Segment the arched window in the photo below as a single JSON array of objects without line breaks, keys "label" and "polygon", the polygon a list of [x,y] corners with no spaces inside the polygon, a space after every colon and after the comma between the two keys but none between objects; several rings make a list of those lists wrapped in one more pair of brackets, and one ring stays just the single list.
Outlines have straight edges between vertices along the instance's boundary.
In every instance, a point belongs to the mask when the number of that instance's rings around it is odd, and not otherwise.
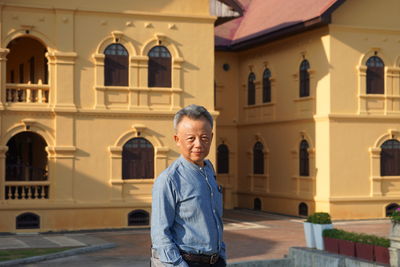
[{"label": "arched window", "polygon": [[398,208],[400,207],[399,205],[395,203],[390,203],[392,204],[387,205],[385,209],[385,211],[386,217],[387,217],[391,216],[394,211]]},{"label": "arched window", "polygon": [[254,174],[264,174],[264,157],[263,144],[260,142],[256,142],[253,148],[253,168]]},{"label": "arched window", "polygon": [[220,174],[225,174],[229,173],[229,150],[227,146],[228,145],[222,144],[218,146],[217,151],[217,172]]},{"label": "arched window", "polygon": [[46,146],[47,145],[44,139],[39,135],[33,132],[21,132],[14,136],[7,142],[8,150],[6,153],[6,181],[45,181],[48,177],[48,170]]},{"label": "arched window", "polygon": [[301,216],[308,216],[308,207],[306,203],[303,202],[299,204],[298,210],[298,214]]},{"label": "arched window", "polygon": [[367,66],[366,79],[367,94],[384,94],[384,63],[380,57],[376,56],[372,56],[367,60],[366,65]]},{"label": "arched window", "polygon": [[248,105],[254,105],[255,103],[256,92],[255,89],[255,83],[256,77],[254,73],[250,73],[248,77]]},{"label": "arched window", "polygon": [[128,215],[128,226],[142,226],[149,225],[149,213],[143,210],[133,210],[135,211],[131,211]]},{"label": "arched window", "polygon": [[400,143],[398,140],[392,139],[384,142],[381,146],[381,176],[399,176],[400,174]]},{"label": "arched window", "polygon": [[254,201],[254,210],[260,211],[262,208],[262,204],[260,199],[259,198],[255,198]]},{"label": "arched window", "polygon": [[166,47],[162,46],[155,46],[149,51],[148,55],[149,59],[148,66],[148,87],[171,87],[171,57],[170,53]]},{"label": "arched window", "polygon": [[123,147],[122,158],[122,179],[133,179],[154,178],[154,150],[153,146],[150,142],[143,138],[133,138],[126,143]]},{"label": "arched window", "polygon": [[300,162],[299,161],[300,167],[299,165],[300,172],[300,176],[309,176],[309,154],[308,150],[309,146],[308,142],[306,140],[302,140],[300,144],[300,154],[299,152],[300,158],[299,156]]},{"label": "arched window", "polygon": [[263,75],[263,103],[271,102],[271,83],[270,79],[271,77],[271,73],[269,69],[265,69]]},{"label": "arched window", "polygon": [[33,213],[31,213],[27,212],[29,213],[24,213],[17,216],[16,219],[16,229],[36,229],[40,228],[40,217],[37,215]]},{"label": "arched window", "polygon": [[310,96],[310,80],[309,73],[310,65],[308,61],[307,60],[303,60],[300,65],[299,75],[300,79],[300,97],[305,97]]},{"label": "arched window", "polygon": [[116,43],[110,45],[106,48],[104,52],[105,56],[104,67],[104,82],[105,86],[128,86],[129,68],[129,56],[128,52],[123,45]]}]

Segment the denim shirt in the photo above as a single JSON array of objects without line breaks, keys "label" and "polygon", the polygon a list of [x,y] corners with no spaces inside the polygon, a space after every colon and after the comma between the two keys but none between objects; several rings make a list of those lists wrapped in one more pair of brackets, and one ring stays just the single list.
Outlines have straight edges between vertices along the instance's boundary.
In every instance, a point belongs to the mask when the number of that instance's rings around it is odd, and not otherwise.
[{"label": "denim shirt", "polygon": [[226,259],[225,250],[225,245],[223,241],[222,200],[222,193],[219,189],[215,179],[214,171],[210,161],[206,160],[204,167],[200,167],[188,161],[182,156],[175,161],[164,171],[160,175],[156,180],[153,187],[152,199],[151,236],[153,249],[155,249],[161,262],[166,266],[179,266],[186,267],[187,263],[181,258],[180,251],[184,251],[188,253],[211,255],[218,252],[222,258]]}]

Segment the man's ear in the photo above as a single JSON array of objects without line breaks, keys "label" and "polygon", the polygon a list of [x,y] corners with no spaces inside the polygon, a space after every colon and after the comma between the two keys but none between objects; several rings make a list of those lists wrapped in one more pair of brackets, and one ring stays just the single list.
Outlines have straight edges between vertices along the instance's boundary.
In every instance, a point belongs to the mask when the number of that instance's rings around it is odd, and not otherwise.
[{"label": "man's ear", "polygon": [[176,135],[174,135],[173,139],[174,137],[174,140],[179,147],[179,137]]}]

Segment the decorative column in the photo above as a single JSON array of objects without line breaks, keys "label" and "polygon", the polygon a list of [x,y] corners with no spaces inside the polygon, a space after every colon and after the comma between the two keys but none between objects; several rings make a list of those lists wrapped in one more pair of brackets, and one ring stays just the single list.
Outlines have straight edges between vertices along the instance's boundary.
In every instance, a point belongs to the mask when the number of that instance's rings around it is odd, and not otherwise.
[{"label": "decorative column", "polygon": [[0,49],[0,110],[3,110],[4,108],[4,104],[6,101],[6,63],[7,59],[6,57],[9,52],[9,49],[1,48]]},{"label": "decorative column", "polygon": [[131,87],[129,98],[129,109],[137,109],[140,104],[139,97],[144,95],[147,96],[146,92],[141,90],[147,88],[147,72],[148,56],[131,56],[130,73],[130,89]]},{"label": "decorative column", "polygon": [[141,56],[143,57],[139,57],[135,58],[138,60],[139,85],[138,89],[139,89],[137,97],[138,101],[138,106],[142,109],[149,109],[148,92],[149,91],[148,86],[148,57],[146,56]]},{"label": "decorative column", "polygon": [[8,146],[0,146],[0,175],[1,173],[0,182],[0,202],[1,202],[5,200],[5,182],[6,176],[5,178],[6,170],[6,153],[8,150]]},{"label": "decorative column", "polygon": [[380,161],[381,155],[380,157],[381,152],[381,148],[375,148],[371,147],[370,149],[369,147],[370,161],[370,175],[371,173],[370,180],[370,196],[377,197],[383,196],[382,195],[382,185],[381,187],[382,182],[382,178],[380,175]]},{"label": "decorative column", "polygon": [[50,190],[50,199],[55,202],[71,202],[75,201],[74,190],[74,163],[75,157],[76,147],[72,146],[59,146],[55,147],[47,147],[48,157],[49,172]]},{"label": "decorative column", "polygon": [[111,181],[110,181],[112,186],[111,201],[116,202],[122,201],[123,199],[123,188],[124,182],[122,179],[122,152],[123,148],[119,146],[109,146],[109,151],[111,155]]},{"label": "decorative column", "polygon": [[172,87],[171,102],[171,106],[172,110],[177,110],[181,109],[181,94],[183,90],[182,87],[183,87],[182,80],[182,64],[184,63],[184,59],[179,57],[180,58],[175,58],[173,59],[172,70]]},{"label": "decorative column", "polygon": [[73,52],[62,52],[57,51],[48,53],[50,68],[52,70],[51,75],[51,84],[52,90],[55,90],[55,97],[53,96],[54,101],[55,111],[76,111],[74,100],[74,68],[75,60],[77,57],[77,53]]},{"label": "decorative column", "polygon": [[94,72],[95,72],[94,86],[95,88],[95,109],[106,109],[105,100],[106,95],[105,97],[104,76],[104,65],[105,55],[103,54],[93,54],[92,58],[93,58],[95,66]]}]

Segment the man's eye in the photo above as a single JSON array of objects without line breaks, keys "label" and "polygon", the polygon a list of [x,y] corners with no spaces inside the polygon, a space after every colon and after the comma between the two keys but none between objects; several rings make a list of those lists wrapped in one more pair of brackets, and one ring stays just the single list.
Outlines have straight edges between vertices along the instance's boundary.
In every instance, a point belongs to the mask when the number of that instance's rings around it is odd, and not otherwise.
[{"label": "man's eye", "polygon": [[203,141],[208,141],[210,139],[206,136],[205,136],[203,137],[202,138]]}]

